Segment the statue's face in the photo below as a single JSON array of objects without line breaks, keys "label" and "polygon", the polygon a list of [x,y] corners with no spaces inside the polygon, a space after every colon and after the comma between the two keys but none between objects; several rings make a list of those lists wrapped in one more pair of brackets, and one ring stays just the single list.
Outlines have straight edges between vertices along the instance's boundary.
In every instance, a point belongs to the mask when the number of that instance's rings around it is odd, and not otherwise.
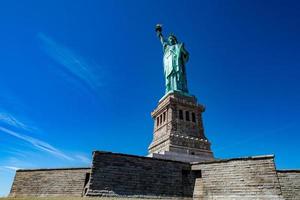
[{"label": "statue's face", "polygon": [[176,39],[174,37],[170,36],[168,39],[169,43],[172,45],[176,44]]}]

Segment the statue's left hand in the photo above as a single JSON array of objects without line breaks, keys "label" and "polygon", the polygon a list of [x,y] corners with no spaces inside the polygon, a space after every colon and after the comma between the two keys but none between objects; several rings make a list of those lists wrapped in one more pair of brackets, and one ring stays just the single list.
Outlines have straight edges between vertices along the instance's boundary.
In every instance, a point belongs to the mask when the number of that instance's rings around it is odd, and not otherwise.
[{"label": "statue's left hand", "polygon": [[157,24],[155,28],[155,31],[160,33],[162,30],[162,25],[161,24]]}]

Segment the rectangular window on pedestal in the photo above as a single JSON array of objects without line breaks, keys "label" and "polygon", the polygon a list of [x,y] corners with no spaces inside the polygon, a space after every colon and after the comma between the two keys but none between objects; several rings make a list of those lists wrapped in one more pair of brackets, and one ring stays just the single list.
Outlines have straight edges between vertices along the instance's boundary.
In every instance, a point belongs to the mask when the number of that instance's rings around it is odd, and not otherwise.
[{"label": "rectangular window on pedestal", "polygon": [[186,121],[190,121],[189,111],[186,111]]},{"label": "rectangular window on pedestal", "polygon": [[179,110],[179,119],[183,119],[183,111],[181,110]]},{"label": "rectangular window on pedestal", "polygon": [[195,113],[192,113],[192,122],[196,122],[196,120]]}]

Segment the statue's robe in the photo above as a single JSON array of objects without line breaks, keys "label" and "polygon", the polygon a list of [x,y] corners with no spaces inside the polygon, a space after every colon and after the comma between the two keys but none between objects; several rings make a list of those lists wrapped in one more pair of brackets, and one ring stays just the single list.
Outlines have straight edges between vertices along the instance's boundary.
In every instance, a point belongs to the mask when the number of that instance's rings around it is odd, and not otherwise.
[{"label": "statue's robe", "polygon": [[185,64],[188,60],[189,55],[187,51],[185,50],[184,45],[183,43],[176,44],[172,45],[165,43],[164,46],[164,71],[166,82],[166,93],[173,90],[180,91],[188,94],[186,77]]}]

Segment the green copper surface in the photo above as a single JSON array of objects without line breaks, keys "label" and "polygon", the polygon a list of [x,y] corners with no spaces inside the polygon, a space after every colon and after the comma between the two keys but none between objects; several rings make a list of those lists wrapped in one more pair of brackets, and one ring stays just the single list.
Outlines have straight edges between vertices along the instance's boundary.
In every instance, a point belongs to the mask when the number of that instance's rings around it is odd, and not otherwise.
[{"label": "green copper surface", "polygon": [[175,91],[179,92],[183,94],[188,94],[187,80],[185,67],[187,62],[189,58],[189,54],[185,48],[183,43],[179,43],[174,35],[170,35],[166,41],[162,34],[162,29],[161,25],[157,24],[156,29],[157,35],[162,43],[164,55],[163,56],[163,60],[165,80],[165,84],[166,88],[165,93],[167,94],[173,91]]}]

